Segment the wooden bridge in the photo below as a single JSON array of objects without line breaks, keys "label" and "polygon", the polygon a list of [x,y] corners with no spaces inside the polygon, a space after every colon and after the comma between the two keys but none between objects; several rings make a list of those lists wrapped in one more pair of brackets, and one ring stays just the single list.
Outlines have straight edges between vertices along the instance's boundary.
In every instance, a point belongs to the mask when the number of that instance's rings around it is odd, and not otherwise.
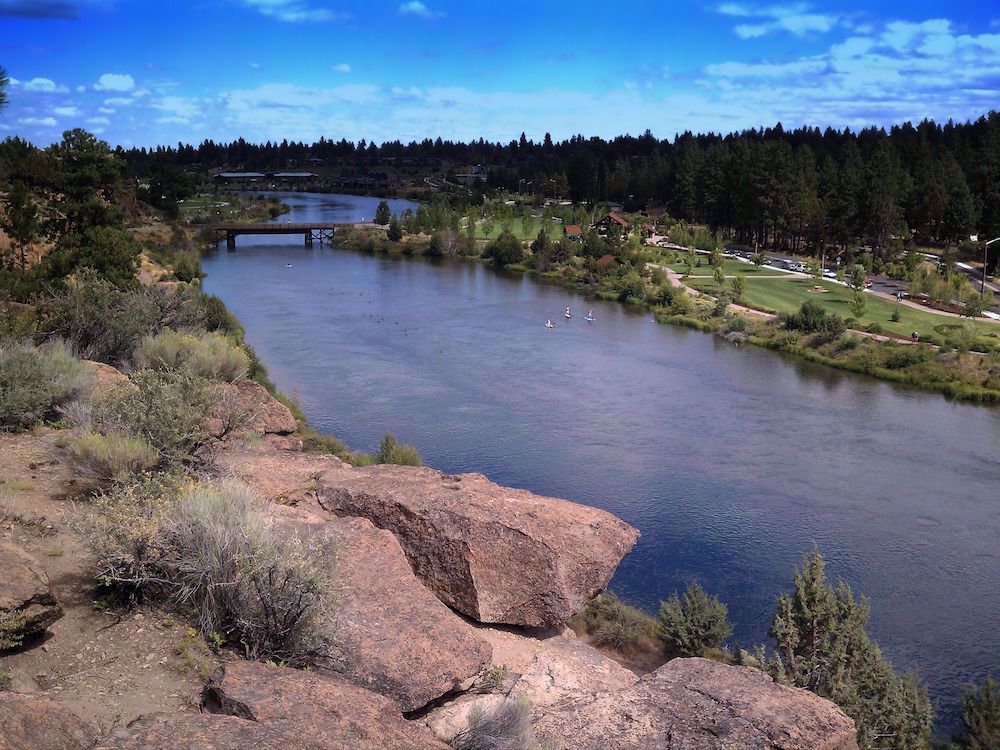
[{"label": "wooden bridge", "polygon": [[236,238],[240,235],[300,235],[304,237],[304,242],[307,247],[311,247],[315,241],[323,242],[333,240],[335,232],[339,229],[363,226],[363,224],[349,223],[289,223],[280,223],[241,224],[237,223],[207,225],[206,229],[225,235],[228,250],[236,249]]}]

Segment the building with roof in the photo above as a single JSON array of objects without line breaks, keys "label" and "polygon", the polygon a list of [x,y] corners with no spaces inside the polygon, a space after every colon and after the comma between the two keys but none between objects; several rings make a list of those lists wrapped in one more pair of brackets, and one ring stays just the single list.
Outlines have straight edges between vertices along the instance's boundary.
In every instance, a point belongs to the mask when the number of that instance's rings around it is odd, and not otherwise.
[{"label": "building with roof", "polygon": [[621,216],[618,212],[612,211],[594,223],[593,227],[601,234],[607,234],[610,229],[614,226],[618,228],[624,237],[630,230],[630,223]]}]

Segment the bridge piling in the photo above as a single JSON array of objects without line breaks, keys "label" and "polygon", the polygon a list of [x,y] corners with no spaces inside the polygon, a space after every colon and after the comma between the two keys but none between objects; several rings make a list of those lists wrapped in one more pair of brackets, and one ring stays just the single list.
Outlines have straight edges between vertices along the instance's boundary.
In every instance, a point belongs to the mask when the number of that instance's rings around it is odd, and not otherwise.
[{"label": "bridge piling", "polygon": [[236,250],[236,233],[231,231],[227,231],[226,238],[227,250]]}]

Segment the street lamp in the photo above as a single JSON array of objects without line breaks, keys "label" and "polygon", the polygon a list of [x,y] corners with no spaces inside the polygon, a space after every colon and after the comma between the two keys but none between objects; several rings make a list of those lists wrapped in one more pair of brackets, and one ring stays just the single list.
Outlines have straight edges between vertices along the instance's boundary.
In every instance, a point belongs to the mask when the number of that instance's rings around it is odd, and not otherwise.
[{"label": "street lamp", "polygon": [[[1000,241],[1000,236],[991,240],[986,241],[983,246],[984,252],[984,264],[982,273],[981,290],[981,295],[985,293],[985,285],[987,273],[987,254],[989,246],[994,243]],[[970,240],[974,242],[979,241],[978,235],[970,235]]]}]

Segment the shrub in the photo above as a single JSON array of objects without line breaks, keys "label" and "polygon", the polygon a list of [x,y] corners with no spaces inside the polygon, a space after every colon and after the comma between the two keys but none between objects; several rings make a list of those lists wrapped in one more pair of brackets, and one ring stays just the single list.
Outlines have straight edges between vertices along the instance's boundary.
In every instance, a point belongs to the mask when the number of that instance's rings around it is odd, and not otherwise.
[{"label": "shrub", "polygon": [[884,366],[890,369],[901,369],[922,363],[928,360],[930,356],[930,352],[926,348],[915,346],[903,346],[894,351],[887,359]]},{"label": "shrub", "polygon": [[610,592],[604,592],[590,601],[579,617],[585,631],[592,636],[596,644],[606,646],[625,654],[629,654],[642,649],[655,637],[656,624],[654,619],[641,610],[621,602],[616,595]]},{"label": "shrub", "polygon": [[162,574],[166,553],[161,528],[163,520],[174,503],[179,487],[178,480],[166,475],[158,475],[133,484],[116,486],[94,498],[94,515],[84,517],[80,524],[81,535],[96,561],[96,579],[101,586],[109,588],[128,603],[136,603],[156,596],[169,588],[170,580]]},{"label": "shrub", "polygon": [[720,317],[725,316],[729,305],[732,301],[728,294],[722,293],[716,299],[713,311],[713,317]]},{"label": "shrub", "polygon": [[810,300],[803,303],[797,313],[780,315],[779,319],[786,328],[792,330],[797,330],[808,333],[821,332],[836,335],[842,334],[846,329],[845,321],[838,315],[828,312],[818,303]]},{"label": "shrub", "polygon": [[157,330],[160,314],[157,304],[141,289],[122,289],[90,272],[84,272],[64,289],[38,301],[39,316],[42,329],[63,338],[80,357],[115,365],[129,360],[134,350],[145,336]]},{"label": "shrub", "polygon": [[272,658],[299,665],[324,652],[326,647],[316,625],[331,601],[327,582],[298,539],[275,539],[261,512],[262,504],[247,486],[232,482],[225,482],[217,486],[197,485],[183,494],[163,524],[166,554],[165,567],[171,577],[173,601],[196,608],[201,635],[221,634],[229,643],[239,644],[247,658]]},{"label": "shrub", "polygon": [[726,319],[726,332],[744,332],[747,327],[747,320],[744,316],[738,315],[732,315]]},{"label": "shrub", "polygon": [[131,476],[153,468],[157,464],[159,456],[156,450],[143,438],[113,433],[106,435],[90,432],[76,438],[69,446],[70,455],[78,470],[98,483],[103,484],[124,480]]},{"label": "shrub", "polygon": [[386,434],[376,455],[376,462],[380,464],[394,464],[412,466],[422,466],[423,462],[416,448],[412,445],[399,443],[391,434]]},{"label": "shrub", "polygon": [[899,309],[894,309],[892,314],[889,319],[893,322],[899,322],[901,319],[901,315]]},{"label": "shrub", "polygon": [[494,242],[489,245],[483,255],[492,258],[496,266],[500,267],[521,262],[524,258],[523,245],[509,229],[504,229]]},{"label": "shrub", "polygon": [[660,640],[667,655],[700,656],[706,649],[718,647],[733,631],[727,619],[728,609],[719,599],[706,593],[697,583],[692,583],[681,598],[674,593],[666,602],[662,602],[657,620]]},{"label": "shrub", "polygon": [[202,293],[199,298],[200,305],[206,330],[219,332],[242,340],[244,331],[237,318],[230,312],[221,299],[216,296]]},{"label": "shrub", "polygon": [[[199,631],[204,637],[238,646],[248,658],[273,658],[298,666],[325,653],[326,645],[316,625],[332,601],[328,584],[316,561],[298,539],[277,539],[264,519],[261,503],[246,486],[231,481],[213,485],[183,486],[175,479],[161,475],[130,486],[120,486],[96,498],[95,515],[84,522],[82,532],[97,562],[98,581],[134,602],[159,598],[196,614]],[[323,570],[329,570],[329,550],[323,549]]]},{"label": "shrub", "polygon": [[58,408],[78,398],[89,390],[92,381],[88,369],[74,357],[67,346],[58,340],[37,349],[28,343],[0,345],[0,429],[13,430],[26,429],[54,415]]},{"label": "shrub", "polygon": [[667,309],[668,313],[672,315],[686,315],[691,312],[693,305],[693,301],[691,296],[685,289],[675,289],[672,296],[670,303]]},{"label": "shrub", "polygon": [[529,706],[524,699],[506,700],[494,708],[483,712],[477,705],[470,710],[467,728],[459,732],[449,743],[456,750],[528,750],[531,746],[531,724],[529,712]]},{"label": "shrub", "polygon": [[874,334],[878,334],[882,333],[883,329],[880,323],[875,322],[871,322],[866,328],[867,332]]},{"label": "shrub", "polygon": [[179,281],[186,282],[191,282],[200,279],[205,275],[201,267],[199,258],[195,254],[186,252],[180,254],[174,264],[174,278]]},{"label": "shrub", "polygon": [[208,438],[203,422],[210,393],[206,381],[185,371],[165,371],[141,370],[133,375],[134,388],[122,386],[94,406],[93,419],[98,431],[106,434],[113,432],[143,439],[158,452],[161,467],[188,462],[196,451]]},{"label": "shrub", "polygon": [[186,369],[193,375],[210,380],[234,381],[247,376],[249,364],[248,354],[220,333],[205,334],[200,337],[178,333],[168,328],[156,335],[144,338],[135,355],[137,366],[158,370],[173,370]]}]

